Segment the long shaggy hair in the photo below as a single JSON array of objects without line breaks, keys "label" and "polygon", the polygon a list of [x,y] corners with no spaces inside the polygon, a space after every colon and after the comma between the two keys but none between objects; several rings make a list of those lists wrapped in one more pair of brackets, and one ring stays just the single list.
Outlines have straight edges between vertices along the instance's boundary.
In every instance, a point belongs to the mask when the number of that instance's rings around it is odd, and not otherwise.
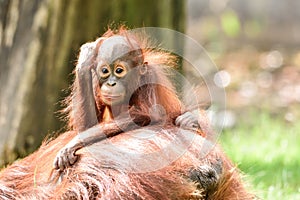
[{"label": "long shaggy hair", "polygon": [[[170,74],[170,70],[175,68],[177,65],[177,57],[169,52],[163,50],[152,44],[153,42],[142,33],[136,33],[128,31],[123,25],[119,29],[115,30],[110,29],[102,35],[103,40],[98,43],[96,48],[99,48],[105,39],[115,36],[122,36],[126,38],[129,44],[134,43],[138,44],[142,55],[142,59],[147,68],[146,73],[142,75],[138,74],[136,79],[132,81],[129,85],[136,89],[133,93],[128,106],[137,106],[139,109],[139,113],[134,113],[137,115],[145,115],[149,114],[151,107],[157,104],[163,107],[169,120],[173,120],[182,113],[184,108],[177,94],[174,86],[168,77]],[[78,102],[82,102],[84,100],[77,94],[78,88],[75,79],[70,96],[65,100],[66,108],[63,112],[66,113],[68,124],[70,130],[79,130],[78,126],[82,124],[82,116],[84,116],[84,109],[78,108]],[[99,123],[102,122],[104,109],[106,105],[102,102],[100,94],[100,86],[97,77],[95,73],[93,78],[95,95],[95,105]],[[76,99],[77,104],[75,105],[71,102]],[[138,84],[143,87],[135,88]],[[132,50],[138,50],[134,46]],[[156,84],[148,84],[150,83],[158,83]]]},{"label": "long shaggy hair", "polygon": [[[157,125],[151,125],[126,132],[93,144],[78,151],[79,159],[73,166],[66,169],[62,172],[54,171],[53,162],[58,152],[75,137],[85,112],[83,108],[75,108],[71,101],[82,102],[84,97],[80,97],[76,92],[78,88],[74,84],[72,93],[66,102],[68,106],[65,111],[68,115],[70,131],[63,134],[49,142],[45,142],[36,152],[4,169],[0,173],[0,200],[29,199],[118,199],[130,200],[143,199],[151,200],[164,199],[213,199],[218,200],[253,199],[253,195],[246,191],[238,171],[230,162],[219,148],[194,131],[181,130],[172,123],[167,123],[163,126]],[[176,66],[176,58],[169,53],[156,49],[148,48],[146,39],[130,33],[122,26],[117,32],[109,30],[102,36],[105,38],[120,35],[136,41],[141,47],[144,63],[148,66],[147,70],[148,74],[141,76],[139,81],[147,83],[163,83],[163,85],[157,84],[149,84],[137,89],[130,101],[130,106],[139,106],[139,112],[134,115],[149,115],[151,106],[158,104],[164,107],[168,121],[172,121],[181,113],[183,106],[177,95],[173,86],[168,78],[168,68]],[[98,113],[98,120],[101,124],[101,113],[103,109],[103,104],[96,91],[101,86],[95,85],[95,108]]]},{"label": "long shaggy hair", "polygon": [[[0,199],[100,199],[125,199],[129,200],[142,199],[152,200],[161,199],[213,199],[217,200],[254,199],[253,195],[246,191],[238,171],[231,163],[217,146],[214,146],[202,137],[190,131],[179,130],[175,127],[163,128],[154,126],[139,130],[131,131],[94,144],[79,151],[80,159],[75,165],[65,170],[63,174],[53,171],[52,163],[58,151],[75,136],[76,132],[67,132],[47,144],[43,144],[38,151],[4,169],[0,174]],[[191,178],[190,173],[195,170],[212,166],[220,167],[218,179],[207,187]],[[150,133],[154,133],[150,139],[139,135]],[[208,172],[207,183],[212,178]]]}]

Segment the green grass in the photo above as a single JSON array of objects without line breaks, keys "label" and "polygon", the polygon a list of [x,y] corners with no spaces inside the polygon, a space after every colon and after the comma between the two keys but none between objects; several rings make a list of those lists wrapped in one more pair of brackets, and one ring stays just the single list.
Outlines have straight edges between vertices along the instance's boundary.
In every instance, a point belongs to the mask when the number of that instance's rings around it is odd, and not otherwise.
[{"label": "green grass", "polygon": [[256,194],[262,199],[277,200],[288,199],[295,200],[300,199],[300,123],[289,124],[277,119],[273,119],[270,115],[263,113],[257,113],[256,115],[252,114],[248,117],[248,122],[241,123],[231,130],[225,130],[220,137],[220,141],[226,154],[234,161],[246,176],[246,180],[250,182]]}]

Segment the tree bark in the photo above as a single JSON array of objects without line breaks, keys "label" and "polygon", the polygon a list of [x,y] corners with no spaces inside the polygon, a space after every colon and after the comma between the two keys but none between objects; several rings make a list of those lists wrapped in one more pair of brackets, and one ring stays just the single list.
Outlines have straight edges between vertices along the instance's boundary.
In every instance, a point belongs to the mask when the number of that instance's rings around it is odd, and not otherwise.
[{"label": "tree bark", "polygon": [[24,156],[33,151],[38,147],[45,136],[64,131],[64,123],[59,119],[61,115],[57,112],[63,108],[59,102],[69,93],[68,88],[73,77],[69,75],[72,71],[78,50],[81,44],[92,40],[101,35],[111,22],[123,22],[127,25],[136,27],[147,26],[161,26],[176,29],[180,31],[184,31],[184,1],[175,0],[151,1],[152,0],[141,1],[137,0],[121,1],[114,0],[110,1],[88,0],[0,0],[0,129],[0,166],[12,161],[18,157]]}]

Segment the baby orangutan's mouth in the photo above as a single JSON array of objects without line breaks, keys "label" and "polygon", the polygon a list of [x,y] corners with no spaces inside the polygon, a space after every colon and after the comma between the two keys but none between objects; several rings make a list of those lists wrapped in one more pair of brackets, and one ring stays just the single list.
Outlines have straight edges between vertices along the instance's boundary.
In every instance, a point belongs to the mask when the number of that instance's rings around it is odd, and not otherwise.
[{"label": "baby orangutan's mouth", "polygon": [[105,104],[110,105],[116,104],[122,102],[124,98],[125,95],[124,94],[120,94],[106,93],[102,93],[102,99]]}]

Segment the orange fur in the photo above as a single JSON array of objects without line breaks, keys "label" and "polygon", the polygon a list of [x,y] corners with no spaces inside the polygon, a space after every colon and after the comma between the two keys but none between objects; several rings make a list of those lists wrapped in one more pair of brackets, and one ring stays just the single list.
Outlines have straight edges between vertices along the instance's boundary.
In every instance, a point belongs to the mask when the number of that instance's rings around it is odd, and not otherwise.
[{"label": "orange fur", "polygon": [[[144,199],[151,200],[162,199],[166,200],[173,199],[198,199],[223,200],[251,199],[255,198],[245,188],[237,170],[219,148],[194,131],[181,130],[171,122],[182,112],[184,106],[179,99],[173,85],[167,77],[169,68],[176,66],[176,57],[167,52],[157,49],[146,48],[148,43],[146,39],[130,33],[122,26],[118,31],[108,30],[102,37],[110,37],[117,34],[125,36],[138,41],[143,51],[144,60],[148,65],[152,75],[141,77],[146,83],[154,80],[158,83],[163,83],[163,85],[151,84],[138,88],[131,99],[130,106],[135,105],[140,109],[135,111],[134,116],[144,115],[148,117],[152,105],[158,104],[164,107],[168,122],[163,127],[158,125],[149,126],[126,132],[83,148],[78,151],[79,159],[72,167],[66,169],[63,173],[59,173],[53,169],[52,163],[59,150],[76,136],[85,111],[79,106],[84,98],[77,95],[78,86],[74,83],[72,93],[66,102],[68,106],[65,111],[68,115],[68,122],[71,131],[64,133],[57,138],[43,145],[36,152],[4,169],[0,172],[0,199],[105,199],[123,199],[127,200]],[[191,179],[189,175],[191,171],[202,166],[209,168],[217,166],[219,162],[222,169],[215,184],[210,185],[209,190]],[[111,118],[100,98],[99,85],[94,88],[96,101],[95,106],[99,123],[105,122]],[[201,131],[206,132],[210,131],[207,127]],[[71,104],[75,98],[77,104]],[[204,124],[208,122],[199,122]]]},{"label": "orange fur", "polygon": [[[184,108],[176,93],[175,89],[168,77],[169,73],[168,70],[176,66],[177,58],[170,53],[157,48],[148,48],[152,46],[148,38],[141,34],[132,33],[122,26],[116,31],[110,29],[105,33],[103,34],[102,38],[108,38],[116,35],[120,35],[128,38],[128,41],[134,41],[138,43],[142,51],[144,61],[151,72],[150,74],[139,78],[143,80],[131,80],[136,82],[134,85],[142,82],[147,83],[159,83],[157,84],[148,84],[137,90],[134,94],[129,106],[138,105],[141,114],[144,115],[149,113],[149,108],[151,108],[154,103],[160,105],[164,108],[169,119],[174,120],[177,116],[181,114]],[[67,106],[64,111],[67,115],[68,125],[71,130],[78,130],[78,126],[82,123],[80,117],[84,115],[84,110],[73,104],[74,98],[78,104],[83,101],[82,97],[78,96],[76,92],[78,89],[75,83],[72,88],[72,94],[66,99],[65,103]],[[104,116],[104,112],[106,105],[101,101],[100,89],[101,85],[97,84],[97,77],[94,77],[95,97],[99,123],[103,122]],[[101,40],[98,44],[98,48],[102,44],[104,40]],[[75,106],[78,109],[74,109]]]},{"label": "orange fur", "polygon": [[[150,130],[156,133],[149,139],[139,137],[140,132],[136,130],[123,134],[118,135],[108,140],[102,141],[80,150],[80,160],[72,167],[67,169],[62,176],[62,180],[52,169],[52,162],[57,152],[74,136],[76,132],[68,132],[63,134],[49,143],[44,143],[38,151],[2,170],[0,174],[0,199],[96,199],[123,199],[127,200],[142,199],[152,200],[161,199],[180,199],[241,200],[254,199],[253,195],[246,190],[242,182],[238,171],[225,156],[218,146],[214,146],[200,136],[190,131],[178,131],[178,128],[173,126],[167,127],[163,130],[155,126],[139,130],[145,133]],[[203,193],[201,187],[188,178],[189,170],[201,166],[210,165],[221,160],[223,169],[218,184],[212,188],[206,198]],[[159,166],[155,171],[140,171],[150,166]],[[202,151],[206,147],[211,147],[211,151],[207,154]],[[151,153],[156,153],[160,156],[151,157]],[[161,168],[160,163],[168,163]],[[143,155],[141,158],[131,155]],[[168,147],[168,143],[173,144]]]}]

